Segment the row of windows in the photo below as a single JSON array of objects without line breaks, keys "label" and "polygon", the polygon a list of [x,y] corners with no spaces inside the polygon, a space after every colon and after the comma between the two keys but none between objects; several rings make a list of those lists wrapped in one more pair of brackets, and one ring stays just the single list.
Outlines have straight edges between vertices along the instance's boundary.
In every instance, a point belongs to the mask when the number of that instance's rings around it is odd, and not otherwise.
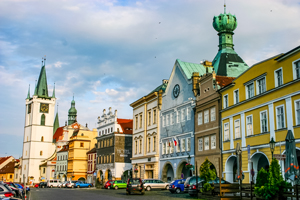
[{"label": "row of windows", "polygon": [[100,148],[109,147],[114,145],[113,140],[113,138],[107,138],[109,139],[98,140],[98,148]]},{"label": "row of windows", "polygon": [[113,155],[107,155],[103,156],[99,156],[97,159],[97,163],[99,164],[112,163],[114,158]]},{"label": "row of windows", "polygon": [[[204,140],[204,150],[215,149],[216,149],[216,135],[211,135],[213,136],[209,136],[202,138],[198,138],[198,151],[203,151],[203,138]],[[211,144],[210,146],[209,143]],[[210,140],[210,142],[208,141]]]},{"label": "row of windows", "polygon": [[113,127],[109,128],[108,128],[104,130],[100,131],[99,132],[99,136],[102,135],[110,133],[114,132],[113,131]]},{"label": "row of windows", "polygon": [[[92,160],[93,156],[93,154],[88,154],[88,159],[91,160]],[[94,158],[96,159],[96,154],[94,154]]]},{"label": "row of windows", "polygon": [[[152,148],[152,152],[156,152],[156,145],[157,141],[156,140],[156,136],[148,136],[147,139],[147,152],[150,153]],[[137,140],[135,140],[135,154],[141,154],[142,152],[142,148],[143,140],[141,139]]]},{"label": "row of windows", "polygon": [[56,166],[56,171],[66,171],[67,169],[67,165],[59,165],[61,166]]},{"label": "row of windows", "polygon": [[[255,96],[254,88],[256,85],[256,95],[262,94],[262,93],[266,92],[266,77],[264,76],[250,82],[246,85],[245,84],[246,94],[246,100]],[[282,67],[277,69],[274,72],[274,77],[275,87],[278,87],[284,84],[283,75],[283,71]],[[298,60],[293,63],[293,73],[294,79],[299,79],[300,77],[300,60]],[[233,91],[234,104],[239,103],[239,89],[237,89]],[[223,96],[223,108],[227,108],[229,106],[228,101],[228,94],[227,94]]]},{"label": "row of windows", "polygon": [[[157,113],[156,109],[152,109],[154,110],[148,110],[147,113],[147,122],[148,126],[152,126],[150,125],[155,124],[157,123]],[[142,128],[143,126],[143,113],[139,113],[141,114],[135,116],[135,129]]]},{"label": "row of windows", "polygon": [[62,156],[57,156],[57,161],[63,160],[67,160],[67,155],[60,155]]},{"label": "row of windows", "polygon": [[[209,118],[210,120],[211,121],[215,121],[216,119],[216,110],[214,106],[213,108],[205,110],[204,113],[204,124],[209,123]],[[202,125],[203,123],[203,112],[198,112],[198,125]]]},{"label": "row of windows", "polygon": [[[286,128],[285,115],[285,109],[284,105],[280,105],[275,108],[276,126],[277,130],[281,129]],[[268,115],[267,110],[265,110],[260,112],[260,132],[263,133],[268,132]],[[252,115],[248,115],[247,117],[246,115],[246,128],[247,136],[252,135],[253,135],[253,117]],[[300,100],[296,100],[298,101],[295,101],[295,113],[296,125],[300,125]],[[234,132],[235,138],[239,138],[241,137],[240,130],[240,119],[238,119],[234,121]],[[229,123],[224,123],[224,141],[226,141],[230,139],[229,128]]]},{"label": "row of windows", "polygon": [[[182,138],[179,140],[178,138],[176,141],[176,151],[177,153],[180,152],[190,151],[191,149],[191,138]],[[162,144],[162,155],[166,154],[170,154],[174,153],[174,149],[175,143],[174,138],[173,141],[168,140]]]},{"label": "row of windows", "polygon": [[177,123],[183,122],[187,120],[191,120],[191,108],[187,107],[188,108],[184,108],[175,112],[173,112],[169,114],[163,116],[163,120],[162,121],[163,127],[171,125],[174,125],[176,120],[176,124]]}]

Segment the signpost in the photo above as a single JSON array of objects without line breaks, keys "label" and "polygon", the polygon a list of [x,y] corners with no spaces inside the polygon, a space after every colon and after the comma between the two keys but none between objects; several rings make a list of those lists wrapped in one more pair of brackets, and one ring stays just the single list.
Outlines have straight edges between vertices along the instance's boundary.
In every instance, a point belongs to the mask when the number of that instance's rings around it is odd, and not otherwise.
[{"label": "signpost", "polygon": [[279,154],[274,154],[274,158],[275,158],[280,161],[281,160],[285,160],[286,159],[286,155],[284,153],[283,155]]}]

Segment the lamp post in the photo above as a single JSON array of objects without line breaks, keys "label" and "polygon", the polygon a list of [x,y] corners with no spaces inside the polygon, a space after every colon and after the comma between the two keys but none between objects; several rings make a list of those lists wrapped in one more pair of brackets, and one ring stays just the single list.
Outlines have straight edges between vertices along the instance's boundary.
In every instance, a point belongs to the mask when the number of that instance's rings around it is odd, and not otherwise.
[{"label": "lamp post", "polygon": [[189,165],[191,161],[191,156],[189,155],[187,158],[188,160]]},{"label": "lamp post", "polygon": [[138,168],[138,164],[136,162],[134,171],[136,175],[136,179],[137,178]]},{"label": "lamp post", "polygon": [[272,161],[273,159],[273,154],[275,149],[275,145],[276,143],[273,138],[272,136],[270,143],[269,141],[270,147],[270,148],[272,155]]}]

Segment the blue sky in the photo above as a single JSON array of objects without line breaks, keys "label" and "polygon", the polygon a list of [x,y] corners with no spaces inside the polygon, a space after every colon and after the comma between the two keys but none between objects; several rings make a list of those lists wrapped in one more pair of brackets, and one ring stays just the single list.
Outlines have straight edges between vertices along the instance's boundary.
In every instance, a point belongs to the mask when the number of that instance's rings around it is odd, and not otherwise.
[{"label": "blue sky", "polygon": [[[198,63],[203,59],[212,60],[218,52],[218,38],[217,33],[212,26],[213,17],[223,12],[223,0],[143,0],[139,1],[95,0],[88,1],[76,0],[57,1],[53,0],[0,0],[0,7],[0,112],[0,156],[12,155],[18,158],[22,153],[22,146],[24,130],[25,100],[29,83],[31,87],[31,94],[33,94],[35,81],[38,77],[41,66],[41,59],[45,54],[47,58],[46,65],[49,91],[52,95],[53,84],[55,83],[59,117],[61,126],[67,119],[67,113],[74,92],[78,117],[78,122],[82,124],[88,123],[89,128],[96,128],[97,117],[102,114],[102,110],[111,107],[118,110],[118,116],[122,118],[132,118],[132,109],[129,104],[142,97],[159,85],[163,79],[168,79],[176,59],[189,62]],[[289,50],[300,44],[300,8],[299,1],[293,0],[255,0],[249,1],[227,0],[227,11],[236,15],[238,24],[234,37],[235,50],[249,66],[264,59]]]}]

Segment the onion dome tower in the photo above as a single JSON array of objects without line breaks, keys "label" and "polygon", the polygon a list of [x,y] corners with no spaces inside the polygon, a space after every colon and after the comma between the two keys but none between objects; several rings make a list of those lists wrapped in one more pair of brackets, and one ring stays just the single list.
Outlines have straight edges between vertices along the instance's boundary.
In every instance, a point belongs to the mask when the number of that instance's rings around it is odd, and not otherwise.
[{"label": "onion dome tower", "polygon": [[219,47],[218,53],[214,59],[212,63],[217,75],[232,77],[236,77],[248,69],[248,65],[242,60],[234,50],[233,38],[234,32],[237,26],[237,21],[236,16],[226,12],[226,5],[224,5],[224,14],[221,13],[219,16],[214,16],[213,21],[213,25],[214,29],[218,32],[219,39],[219,43],[218,47]]},{"label": "onion dome tower", "polygon": [[71,102],[71,107],[68,112],[68,125],[70,125],[76,122],[77,120],[77,111],[75,107],[75,104],[74,97],[73,95],[73,100]]}]

